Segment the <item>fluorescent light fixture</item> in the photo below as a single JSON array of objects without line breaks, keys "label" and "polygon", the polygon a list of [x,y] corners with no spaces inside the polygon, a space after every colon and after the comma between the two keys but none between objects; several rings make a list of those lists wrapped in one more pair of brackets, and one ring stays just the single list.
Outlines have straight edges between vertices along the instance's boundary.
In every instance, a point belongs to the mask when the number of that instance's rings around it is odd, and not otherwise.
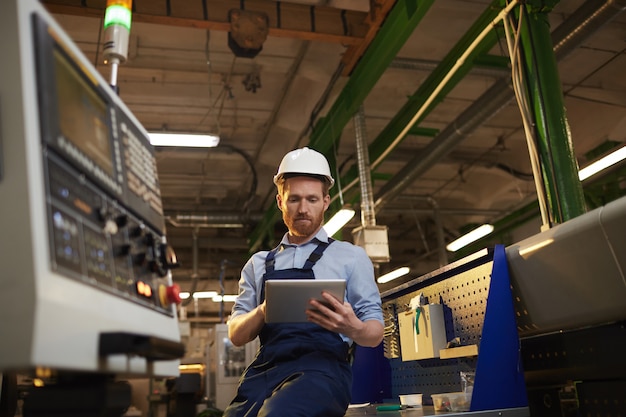
[{"label": "fluorescent light fixture", "polygon": [[237,297],[237,295],[228,295],[226,294],[222,296],[221,295],[217,295],[213,297],[212,296],[212,301],[217,302],[235,302]]},{"label": "fluorescent light fixture", "polygon": [[464,235],[455,240],[446,246],[446,249],[449,251],[454,252],[483,237],[489,234],[494,231],[494,226],[489,224],[484,224],[479,227]]},{"label": "fluorescent light fixture", "polygon": [[179,370],[183,373],[199,372],[203,372],[205,370],[206,366],[207,365],[201,364],[180,364],[179,366]]},{"label": "fluorescent light fixture", "polygon": [[149,136],[151,144],[156,147],[198,147],[200,148],[215,147],[219,144],[220,138],[218,135],[212,134],[194,134],[172,133],[149,133]]},{"label": "fluorescent light fixture", "polygon": [[625,159],[626,159],[626,145],[598,160],[590,165],[580,170],[579,171],[579,176],[580,182],[611,166]]},{"label": "fluorescent light fixture", "polygon": [[339,230],[349,221],[353,218],[355,214],[354,210],[350,208],[344,207],[339,211],[323,226],[329,236],[332,236]]},{"label": "fluorescent light fixture", "polygon": [[[237,299],[237,295],[227,295],[221,296],[215,291],[198,291],[193,294],[193,299],[210,299],[214,302],[222,302],[222,298],[226,302],[233,302]],[[191,293],[187,292],[181,292],[180,295],[181,299],[188,299]]]},{"label": "fluorescent light fixture", "polygon": [[[198,299],[208,298],[212,298],[218,295],[216,291],[198,291],[193,293],[193,298]],[[189,292],[182,292],[179,294],[181,299],[185,299],[189,298],[190,294]]]},{"label": "fluorescent light fixture", "polygon": [[390,281],[405,275],[409,273],[410,272],[410,268],[405,266],[406,267],[401,267],[387,273],[381,276],[377,279],[377,282],[382,284]]}]

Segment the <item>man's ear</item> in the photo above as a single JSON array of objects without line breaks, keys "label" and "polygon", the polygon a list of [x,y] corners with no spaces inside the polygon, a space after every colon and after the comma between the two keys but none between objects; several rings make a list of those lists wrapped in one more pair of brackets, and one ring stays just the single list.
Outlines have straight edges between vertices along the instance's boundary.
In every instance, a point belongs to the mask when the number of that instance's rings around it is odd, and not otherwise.
[{"label": "man's ear", "polygon": [[278,194],[277,192],[276,197],[276,202],[279,209],[280,210],[282,211],[282,198],[279,192]]},{"label": "man's ear", "polygon": [[331,198],[329,194],[326,194],[324,197],[324,212],[328,209],[331,201]]}]

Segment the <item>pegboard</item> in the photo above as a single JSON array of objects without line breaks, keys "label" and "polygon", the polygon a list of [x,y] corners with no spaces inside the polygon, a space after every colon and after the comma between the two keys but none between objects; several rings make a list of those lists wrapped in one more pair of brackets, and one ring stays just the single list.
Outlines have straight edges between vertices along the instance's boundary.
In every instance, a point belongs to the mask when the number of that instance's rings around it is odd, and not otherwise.
[{"label": "pegboard", "polygon": [[459,337],[461,345],[479,345],[491,278],[493,262],[488,255],[483,261],[469,268],[458,267],[457,273],[452,269],[445,270],[445,274],[432,273],[425,279],[417,279],[398,292],[398,296],[389,295],[383,298],[383,310],[385,322],[385,335],[384,339],[385,355],[390,361],[392,372],[392,396],[418,392],[428,395],[434,393],[461,391],[460,371],[475,371],[477,359],[475,356],[451,359],[433,359],[406,361],[401,360],[401,349],[397,319],[398,314],[410,310],[409,304],[411,299],[421,293],[425,296],[427,303],[439,303],[443,305],[447,342]]}]

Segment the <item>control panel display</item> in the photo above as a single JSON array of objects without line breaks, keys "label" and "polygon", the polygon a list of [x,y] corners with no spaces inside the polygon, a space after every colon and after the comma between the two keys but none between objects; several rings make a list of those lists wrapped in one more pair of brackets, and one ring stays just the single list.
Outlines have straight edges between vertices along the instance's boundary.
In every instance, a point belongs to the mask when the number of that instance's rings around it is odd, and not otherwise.
[{"label": "control panel display", "polygon": [[59,127],[63,137],[70,141],[77,149],[90,159],[110,177],[114,177],[114,171],[110,138],[110,134],[106,103],[86,82],[68,60],[66,56],[58,50],[53,50],[54,69],[58,94],[57,95],[59,118]]}]

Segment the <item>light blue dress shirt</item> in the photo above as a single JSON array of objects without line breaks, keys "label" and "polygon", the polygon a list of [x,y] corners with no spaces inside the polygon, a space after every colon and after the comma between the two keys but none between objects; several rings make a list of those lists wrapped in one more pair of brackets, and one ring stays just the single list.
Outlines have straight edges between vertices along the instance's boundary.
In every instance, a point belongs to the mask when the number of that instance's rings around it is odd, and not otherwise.
[{"label": "light blue dress shirt", "polygon": [[[383,324],[383,319],[380,294],[375,282],[373,266],[364,249],[351,243],[336,240],[327,247],[322,256],[313,267],[316,279],[346,279],[346,293],[345,300],[351,304],[356,315],[361,321],[376,320]],[[232,310],[232,317],[249,312],[260,304],[261,291],[265,269],[265,260],[269,251],[260,251],[253,255],[243,267],[239,284],[239,294]],[[275,258],[275,270],[280,270],[294,268],[302,268],[307,259],[320,241],[328,242],[327,232],[322,228],[311,240],[299,245],[289,243],[287,234],[284,235]],[[351,343],[350,339],[341,334],[344,340]]]}]

